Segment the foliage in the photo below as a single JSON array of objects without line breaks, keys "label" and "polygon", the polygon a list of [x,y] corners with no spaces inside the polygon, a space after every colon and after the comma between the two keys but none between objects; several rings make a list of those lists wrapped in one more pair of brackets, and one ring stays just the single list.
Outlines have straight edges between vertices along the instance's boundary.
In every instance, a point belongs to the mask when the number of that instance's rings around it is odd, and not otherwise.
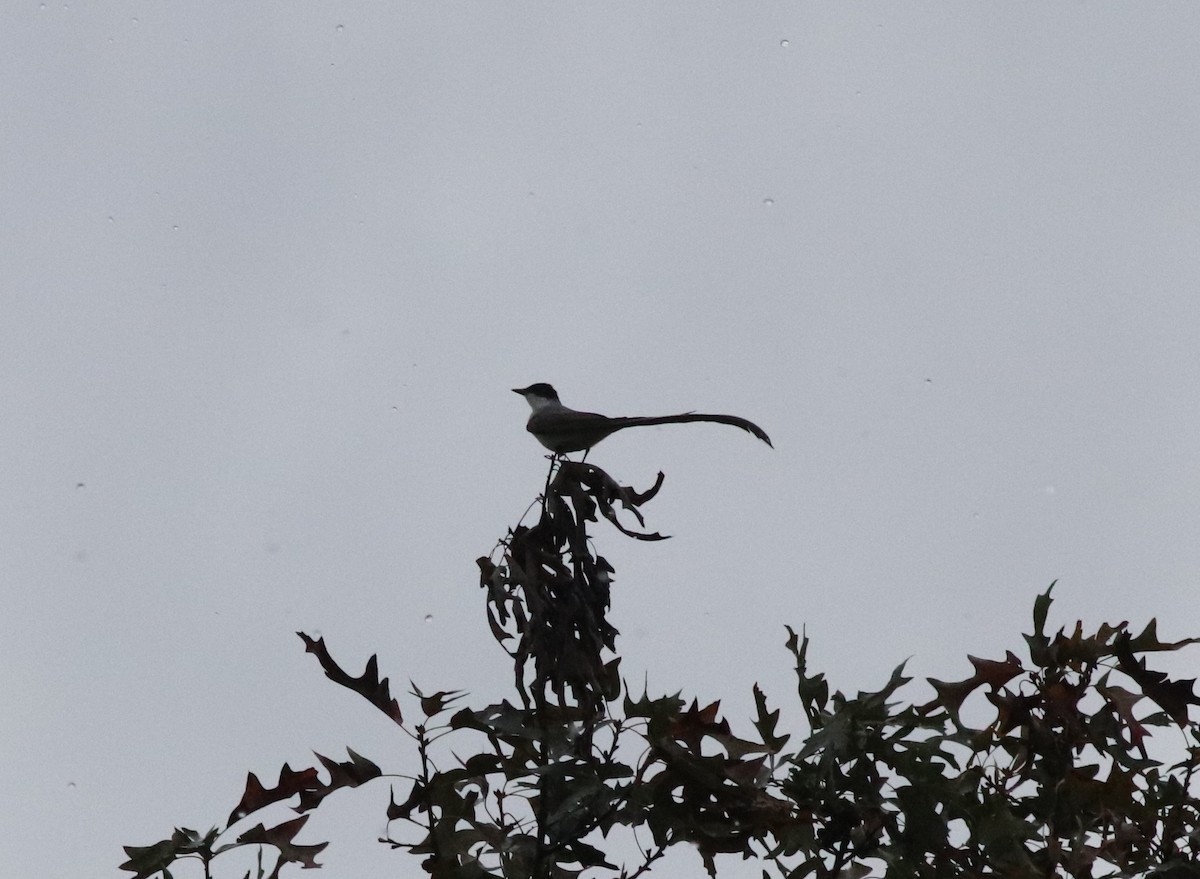
[{"label": "foliage", "polygon": [[[808,668],[808,638],[788,629],[786,646],[795,660],[801,731],[782,731],[779,711],[755,685],[755,717],[736,736],[715,702],[704,706],[673,696],[632,695],[620,682],[615,629],[608,620],[614,568],[593,550],[587,527],[602,516],[622,533],[645,541],[664,538],[625,525],[624,514],[645,527],[639,508],[659,491],[663,476],[644,494],[621,485],[594,465],[554,460],[536,525],[511,530],[498,562],[484,557],[478,562],[491,631],[513,662],[516,698],[478,708],[460,707],[461,691],[412,692],[421,719],[407,723],[373,656],[358,677],[341,669],[322,640],[299,633],[330,679],[367,699],[415,742],[418,768],[388,805],[389,834],[382,842],[420,857],[423,870],[436,877],[531,879],[644,875],[674,845],[689,843],[714,877],[721,853],[759,860],[765,877],[1056,877],[1129,876],[1200,877],[1200,803],[1194,791],[1200,744],[1189,710],[1198,703],[1192,679],[1176,680],[1147,666],[1149,654],[1179,650],[1197,640],[1161,641],[1154,620],[1135,636],[1125,623],[1045,631],[1053,586],[1037,598],[1024,661],[1011,652],[997,660],[969,657],[973,673],[959,682],[929,681],[935,698],[920,705],[900,702],[899,693],[910,681],[901,665],[878,691],[846,696]],[[309,816],[331,793],[383,777],[378,765],[352,751],[343,763],[318,755],[319,768],[283,769],[269,789],[250,773],[244,794],[222,827],[201,834],[184,828],[151,847],[128,847],[125,868],[138,879],[168,872],[180,858],[199,858],[208,877],[214,857],[240,845],[274,850],[269,873],[260,854],[258,877],[277,877],[286,866],[312,867],[324,845],[294,842]],[[225,843],[240,822],[286,801],[300,817],[243,831]],[[633,832],[636,845],[620,849],[610,838],[618,830]],[[630,864],[612,863],[618,849],[639,852]]]}]

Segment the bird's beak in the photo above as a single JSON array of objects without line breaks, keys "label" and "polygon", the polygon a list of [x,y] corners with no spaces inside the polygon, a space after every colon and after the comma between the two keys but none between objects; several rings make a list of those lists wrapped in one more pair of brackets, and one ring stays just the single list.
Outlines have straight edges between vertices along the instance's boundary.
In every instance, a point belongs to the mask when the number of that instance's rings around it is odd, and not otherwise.
[{"label": "bird's beak", "polygon": [[518,394],[523,395],[527,392],[527,389],[512,389],[513,392]]}]

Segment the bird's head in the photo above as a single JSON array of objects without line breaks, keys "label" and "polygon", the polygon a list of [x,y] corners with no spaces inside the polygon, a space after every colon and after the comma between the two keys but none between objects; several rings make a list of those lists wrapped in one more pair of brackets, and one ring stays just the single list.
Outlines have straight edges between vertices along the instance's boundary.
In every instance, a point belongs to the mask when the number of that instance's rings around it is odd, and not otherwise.
[{"label": "bird's head", "polygon": [[539,382],[522,389],[513,389],[513,393],[521,394],[535,411],[549,404],[555,404],[559,402],[558,394],[552,386],[547,383]]}]

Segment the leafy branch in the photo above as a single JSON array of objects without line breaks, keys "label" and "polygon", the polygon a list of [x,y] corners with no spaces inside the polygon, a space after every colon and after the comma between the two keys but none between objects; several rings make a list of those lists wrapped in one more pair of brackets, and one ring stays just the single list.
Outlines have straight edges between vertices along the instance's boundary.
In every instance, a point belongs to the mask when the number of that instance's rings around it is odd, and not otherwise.
[{"label": "leafy branch", "polygon": [[[752,858],[777,877],[1002,877],[1200,876],[1200,803],[1195,792],[1200,745],[1192,709],[1199,703],[1193,679],[1175,679],[1149,665],[1151,655],[1185,649],[1199,640],[1162,641],[1153,620],[1135,635],[1126,623],[1046,630],[1053,586],[1034,601],[1032,632],[1024,636],[1024,659],[1011,650],[1001,659],[968,658],[972,674],[956,682],[928,679],[925,699],[902,698],[913,682],[899,665],[880,689],[847,696],[808,666],[809,637],[788,627],[785,647],[794,660],[800,728],[788,729],[760,686],[753,686],[754,715],[739,733],[721,716],[720,703],[631,693],[619,676],[618,630],[608,620],[615,571],[595,550],[588,526],[604,518],[621,534],[641,541],[666,539],[646,529],[641,507],[662,488],[662,474],[646,492],[624,486],[593,465],[554,459],[534,525],[514,527],[500,544],[499,558],[478,559],[487,625],[513,665],[514,698],[469,708],[461,691],[411,689],[422,719],[408,724],[373,655],[358,676],[343,670],[321,639],[298,633],[329,679],[365,698],[415,743],[416,770],[389,799],[385,844],[419,857],[424,871],[435,877],[527,879],[647,875],[676,845],[695,850],[708,875],[717,876],[720,856]],[[168,872],[178,860],[199,859],[208,878],[214,858],[236,847],[259,846],[258,879],[275,879],[286,866],[313,867],[325,844],[295,842],[311,813],[333,793],[384,777],[377,764],[350,750],[346,762],[317,755],[317,765],[296,771],[285,763],[274,786],[265,787],[253,773],[225,825],[202,834],[182,827],[152,847],[128,847],[124,869],[141,879]],[[234,825],[286,802],[298,816],[276,823],[261,822],[233,837]],[[271,871],[263,865],[262,851],[275,853]],[[637,852],[623,864],[616,851]],[[633,845],[614,842],[619,830]]]}]

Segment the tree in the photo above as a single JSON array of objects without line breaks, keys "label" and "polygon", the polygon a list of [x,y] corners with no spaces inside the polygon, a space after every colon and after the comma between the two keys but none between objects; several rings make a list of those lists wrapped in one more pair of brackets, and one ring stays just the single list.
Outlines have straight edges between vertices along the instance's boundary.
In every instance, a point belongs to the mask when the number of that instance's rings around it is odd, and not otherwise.
[{"label": "tree", "polygon": [[[1010,651],[1002,659],[969,658],[973,672],[962,681],[929,680],[934,698],[917,704],[899,700],[909,681],[901,664],[882,688],[847,697],[807,665],[808,638],[786,629],[805,729],[785,733],[764,692],[754,686],[755,715],[736,736],[716,702],[702,706],[673,695],[633,694],[620,678],[615,629],[608,620],[614,569],[594,548],[587,527],[603,518],[628,538],[662,540],[646,530],[640,508],[660,490],[664,477],[640,494],[593,465],[554,459],[534,526],[517,525],[499,545],[500,557],[478,559],[490,630],[513,663],[515,696],[480,708],[461,707],[463,692],[411,690],[418,720],[407,720],[373,656],[357,677],[341,668],[322,639],[298,633],[329,679],[362,695],[414,742],[417,768],[389,803],[387,844],[421,857],[421,866],[433,877],[531,879],[645,875],[672,846],[689,842],[714,877],[719,853],[758,859],[765,877],[1058,877],[1127,876],[1200,877],[1200,802],[1194,790],[1200,744],[1189,710],[1199,703],[1192,679],[1176,680],[1147,666],[1149,654],[1178,650],[1199,640],[1161,641],[1153,618],[1136,636],[1125,623],[1045,632],[1053,585],[1036,599],[1022,659]],[[244,793],[223,824],[204,833],[182,828],[155,845],[129,848],[123,868],[139,879],[168,872],[179,859],[198,858],[210,877],[213,859],[232,848],[257,845],[275,858],[259,859],[258,876],[276,878],[286,867],[313,867],[325,844],[294,841],[310,816],[331,793],[385,777],[378,764],[348,749],[345,762],[317,755],[319,765],[295,771],[285,764],[271,787],[250,773]],[[297,818],[234,832],[268,807],[292,802]],[[635,831],[637,857],[613,864],[614,837]]]}]

